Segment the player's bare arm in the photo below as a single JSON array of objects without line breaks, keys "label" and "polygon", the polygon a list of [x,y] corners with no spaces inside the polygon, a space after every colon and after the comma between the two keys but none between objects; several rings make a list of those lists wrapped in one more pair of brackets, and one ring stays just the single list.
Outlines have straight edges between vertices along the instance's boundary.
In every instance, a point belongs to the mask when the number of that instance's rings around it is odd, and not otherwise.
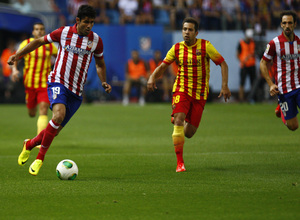
[{"label": "player's bare arm", "polygon": [[263,59],[261,59],[260,64],[260,70],[263,77],[264,77],[270,88],[270,95],[273,96],[278,94],[279,93],[278,86],[274,84],[270,76],[269,75],[267,64],[267,61]]},{"label": "player's bare arm", "polygon": [[155,83],[155,80],[161,76],[167,69],[169,65],[165,64],[166,63],[161,63],[154,71],[150,76],[147,83],[147,87],[148,91],[153,91],[158,88],[157,87]]},{"label": "player's bare arm", "polygon": [[230,100],[231,94],[231,93],[228,86],[228,66],[226,62],[227,61],[223,61],[220,65],[221,66],[222,80],[222,87],[220,93],[218,97],[219,98],[223,96],[225,101],[226,103],[229,98]]},{"label": "player's bare arm", "polygon": [[44,37],[43,37],[36,39],[28,44],[22,49],[18,51],[14,55],[10,56],[7,62],[9,65],[13,65],[14,63],[15,62],[19,60],[19,57],[21,57],[26,54],[31,52],[32,51],[45,44],[47,44],[44,39]]},{"label": "player's bare arm", "polygon": [[14,62],[13,66],[12,64],[12,81],[15,82],[19,81],[19,73],[20,73],[18,69],[17,68],[17,62]]},{"label": "player's bare arm", "polygon": [[112,89],[110,85],[106,82],[106,66],[104,60],[105,59],[101,59],[95,58],[96,68],[97,74],[102,83],[102,87],[104,88],[106,93],[110,93]]}]

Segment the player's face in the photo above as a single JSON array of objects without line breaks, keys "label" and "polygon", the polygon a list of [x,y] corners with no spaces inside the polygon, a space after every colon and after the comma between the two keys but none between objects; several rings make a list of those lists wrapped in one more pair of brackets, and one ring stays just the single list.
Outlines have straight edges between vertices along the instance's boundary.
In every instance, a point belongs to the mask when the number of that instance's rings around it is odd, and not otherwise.
[{"label": "player's face", "polygon": [[90,18],[86,17],[80,20],[77,16],[76,20],[77,26],[77,31],[79,35],[82,35],[87,36],[90,32],[94,24],[94,18]]},{"label": "player's face", "polygon": [[195,43],[196,41],[196,36],[198,35],[198,31],[196,31],[193,23],[187,23],[187,22],[183,24],[182,33],[183,38],[185,42],[187,45],[191,45]]},{"label": "player's face", "polygon": [[45,35],[45,29],[44,25],[40,24],[35,24],[33,28],[32,34],[35,39],[39,38]]},{"label": "player's face", "polygon": [[296,24],[294,21],[293,16],[289,15],[285,15],[282,17],[281,26],[282,27],[284,34],[288,37],[289,37],[293,34]]}]

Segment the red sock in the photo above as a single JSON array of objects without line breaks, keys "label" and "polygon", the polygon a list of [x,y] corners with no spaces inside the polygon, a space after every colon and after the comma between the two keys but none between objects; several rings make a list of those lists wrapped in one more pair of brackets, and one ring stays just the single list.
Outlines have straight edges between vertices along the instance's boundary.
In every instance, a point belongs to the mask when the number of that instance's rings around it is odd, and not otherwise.
[{"label": "red sock", "polygon": [[285,124],[283,125],[287,125],[287,124],[282,111],[279,112],[281,112],[281,116],[282,122]]},{"label": "red sock", "polygon": [[41,142],[41,147],[38,154],[36,159],[39,159],[43,161],[46,153],[50,146],[53,140],[56,135],[60,124],[57,123],[52,120],[50,120],[45,130],[45,132],[43,138]]},{"label": "red sock", "polygon": [[175,151],[177,159],[177,163],[184,163],[183,156],[183,145],[179,145],[175,146]]},{"label": "red sock", "polygon": [[26,148],[27,150],[31,150],[36,146],[41,144],[44,134],[46,129],[43,130],[35,137],[26,143]]},{"label": "red sock", "polygon": [[183,155],[184,137],[184,126],[178,126],[174,125],[174,128],[172,136],[174,146],[176,155],[177,157],[177,164],[182,163],[184,163],[183,159]]}]

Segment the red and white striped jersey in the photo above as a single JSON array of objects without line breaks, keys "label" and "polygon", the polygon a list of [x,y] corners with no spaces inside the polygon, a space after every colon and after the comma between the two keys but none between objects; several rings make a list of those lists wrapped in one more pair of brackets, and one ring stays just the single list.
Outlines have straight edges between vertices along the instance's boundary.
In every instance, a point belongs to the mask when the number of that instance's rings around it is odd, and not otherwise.
[{"label": "red and white striped jersey", "polygon": [[269,42],[262,58],[267,61],[273,61],[275,83],[278,87],[280,94],[288,93],[296,89],[300,88],[300,41],[299,37],[295,35],[293,42],[289,42],[286,38],[283,33]]},{"label": "red and white striped jersey", "polygon": [[82,36],[77,33],[76,24],[73,26],[68,26],[62,27],[52,32],[44,37],[44,40],[49,43],[55,42],[59,42],[59,47],[58,52],[53,71],[52,70],[48,77],[48,82],[54,82],[63,84],[67,88],[74,93],[80,96],[82,95],[83,88],[86,81],[88,69],[92,59],[92,54],[96,58],[103,59],[103,43],[101,38],[95,33],[91,31],[87,36]]}]

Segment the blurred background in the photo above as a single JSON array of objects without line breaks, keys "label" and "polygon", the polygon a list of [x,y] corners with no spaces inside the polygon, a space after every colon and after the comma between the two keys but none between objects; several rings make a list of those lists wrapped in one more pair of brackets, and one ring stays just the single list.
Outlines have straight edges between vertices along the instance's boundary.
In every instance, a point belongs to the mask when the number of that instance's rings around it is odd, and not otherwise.
[{"label": "blurred background", "polygon": [[[162,60],[173,44],[182,41],[181,27],[183,19],[188,16],[196,17],[200,24],[198,38],[209,40],[222,55],[225,59],[229,67],[229,87],[233,93],[232,102],[272,102],[276,100],[269,98],[268,87],[260,76],[259,67],[259,61],[265,49],[267,43],[281,32],[279,15],[282,10],[294,10],[300,16],[300,0],[0,0],[0,52],[1,56],[0,73],[0,103],[24,103],[24,88],[22,82],[11,82],[9,68],[5,64],[5,55],[15,52],[22,41],[30,37],[34,23],[39,21],[43,22],[48,33],[62,26],[74,24],[78,8],[83,4],[92,5],[97,11],[97,15],[93,29],[102,39],[104,44],[104,56],[107,68],[107,80],[113,87],[113,91],[110,95],[106,95],[100,86],[100,82],[97,76],[93,60],[89,71],[84,93],[84,102],[96,102],[107,101],[121,102],[127,62],[131,57],[132,50],[138,51],[140,58],[148,63],[153,59],[155,51],[160,51]],[[244,88],[246,100],[239,100],[240,80],[240,62],[237,56],[238,47],[240,40],[245,38],[245,32],[248,28],[253,30],[253,39],[255,43],[256,69],[256,80],[251,84],[247,78]],[[211,62],[210,95],[209,101],[215,101],[221,87],[221,74],[220,67]],[[146,102],[159,102],[170,101],[170,96],[164,97],[162,85],[155,94],[147,94]],[[166,74],[172,85],[176,73],[170,68]],[[133,88],[131,92],[131,99],[138,95],[138,89]],[[18,67],[22,72],[22,62]],[[294,32],[299,35],[299,28]],[[149,64],[149,74],[151,72]]]}]

